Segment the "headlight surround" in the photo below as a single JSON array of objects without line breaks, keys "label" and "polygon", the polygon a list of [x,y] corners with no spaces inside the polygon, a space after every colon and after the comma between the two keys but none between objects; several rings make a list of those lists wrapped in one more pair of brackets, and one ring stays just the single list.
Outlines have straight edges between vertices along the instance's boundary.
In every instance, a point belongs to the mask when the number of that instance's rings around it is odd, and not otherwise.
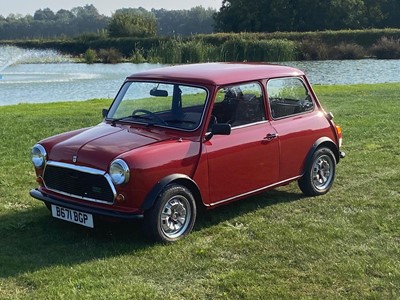
[{"label": "headlight surround", "polygon": [[121,185],[128,182],[130,175],[129,167],[125,161],[121,159],[115,159],[110,165],[110,171],[109,173],[111,177],[112,181],[115,185]]},{"label": "headlight surround", "polygon": [[37,144],[33,146],[31,150],[31,158],[32,162],[36,169],[37,168],[43,168],[45,165],[47,157],[47,153],[45,149],[42,145],[38,144]]}]

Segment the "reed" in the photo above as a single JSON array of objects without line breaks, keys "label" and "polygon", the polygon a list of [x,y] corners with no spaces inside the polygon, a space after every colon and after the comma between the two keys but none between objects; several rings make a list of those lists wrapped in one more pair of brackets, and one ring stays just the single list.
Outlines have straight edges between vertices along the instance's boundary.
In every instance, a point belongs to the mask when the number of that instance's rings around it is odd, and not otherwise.
[{"label": "reed", "polygon": [[261,40],[252,39],[248,40],[241,38],[236,38],[226,41],[220,48],[221,57],[223,61],[290,61],[296,59],[296,49],[295,42],[283,39]]},{"label": "reed", "polygon": [[165,63],[169,64],[186,63],[190,63],[205,62],[214,60],[218,60],[216,53],[217,53],[216,47],[212,46],[211,44],[205,43],[200,39],[184,39],[179,37],[175,37],[165,41],[161,41],[158,46],[152,48],[148,51],[147,60],[153,62]]},{"label": "reed", "polygon": [[365,57],[366,53],[365,49],[361,46],[353,43],[348,44],[346,43],[340,43],[339,45],[334,47],[331,51],[330,57],[333,59],[361,59]]},{"label": "reed", "polygon": [[371,47],[371,54],[380,59],[396,59],[400,58],[400,39],[396,39],[392,38],[382,37],[378,42]]},{"label": "reed", "polygon": [[[128,59],[134,62],[140,62],[144,61],[176,64],[177,63],[190,63],[210,61],[277,61],[300,60],[351,59],[356,59],[366,57],[389,58],[400,58],[400,29],[369,29],[367,30],[348,30],[313,32],[236,33],[221,33],[197,35],[186,37],[167,37],[135,38],[131,37],[121,38],[107,38],[101,34],[97,40],[92,36],[78,37],[74,39],[2,41],[1,44],[9,44],[24,48],[47,49],[54,49],[77,56],[82,56],[89,49],[93,49],[99,54],[98,59],[103,62],[110,63]],[[118,51],[117,59],[107,59],[115,57],[105,53],[115,51],[109,49],[114,49]]]}]

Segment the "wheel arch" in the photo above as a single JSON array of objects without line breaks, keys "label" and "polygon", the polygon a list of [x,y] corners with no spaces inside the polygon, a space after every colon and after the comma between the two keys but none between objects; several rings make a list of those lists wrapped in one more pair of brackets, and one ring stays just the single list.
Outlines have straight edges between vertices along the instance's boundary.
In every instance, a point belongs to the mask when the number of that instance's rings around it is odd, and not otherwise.
[{"label": "wheel arch", "polygon": [[337,146],[330,138],[326,137],[321,137],[313,144],[307,155],[306,160],[304,166],[304,168],[311,162],[313,155],[317,149],[321,148],[322,147],[326,147],[328,148],[334,153],[336,161],[336,164],[339,163],[340,158],[340,154],[339,150]]},{"label": "wheel arch", "polygon": [[157,198],[167,185],[174,183],[184,186],[189,189],[195,199],[196,204],[204,206],[201,195],[200,190],[198,186],[189,176],[182,174],[172,174],[165,177],[159,181],[157,183],[148,194],[140,208],[144,211],[150,209],[154,205]]}]

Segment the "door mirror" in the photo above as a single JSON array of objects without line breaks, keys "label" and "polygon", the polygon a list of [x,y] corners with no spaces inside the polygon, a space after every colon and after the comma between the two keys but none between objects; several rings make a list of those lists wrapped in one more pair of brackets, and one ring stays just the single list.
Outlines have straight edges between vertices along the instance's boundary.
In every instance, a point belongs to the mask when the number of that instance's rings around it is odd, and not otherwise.
[{"label": "door mirror", "polygon": [[103,118],[106,118],[108,114],[108,109],[102,109],[102,114]]},{"label": "door mirror", "polygon": [[226,123],[216,123],[218,124],[213,124],[211,127],[211,131],[205,136],[205,140],[208,141],[215,135],[230,135],[231,133],[231,125]]}]

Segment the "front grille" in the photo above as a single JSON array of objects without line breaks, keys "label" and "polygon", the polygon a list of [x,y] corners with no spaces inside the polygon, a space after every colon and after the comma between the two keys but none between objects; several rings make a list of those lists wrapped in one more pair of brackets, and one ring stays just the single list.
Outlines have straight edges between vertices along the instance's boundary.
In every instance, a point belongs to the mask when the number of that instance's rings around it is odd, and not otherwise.
[{"label": "front grille", "polygon": [[114,202],[115,194],[115,190],[110,180],[109,176],[102,171],[68,164],[53,162],[48,162],[45,169],[43,177],[44,182],[47,189],[69,196],[84,200],[107,203],[111,204]]}]

